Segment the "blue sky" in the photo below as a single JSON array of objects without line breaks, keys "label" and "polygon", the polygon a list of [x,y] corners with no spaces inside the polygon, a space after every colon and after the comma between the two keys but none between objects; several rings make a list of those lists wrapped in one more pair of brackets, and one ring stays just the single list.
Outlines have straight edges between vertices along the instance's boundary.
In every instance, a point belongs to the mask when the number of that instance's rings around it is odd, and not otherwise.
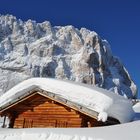
[{"label": "blue sky", "polygon": [[85,27],[89,29],[97,32],[103,39],[107,39],[111,45],[112,53],[120,58],[138,87],[140,89],[140,64],[139,62],[140,56],[140,1],[138,0],[0,0],[0,14],[12,14],[18,18],[20,18],[23,20],[32,19],[38,22],[43,22],[41,21],[47,20],[51,22],[53,26],[58,25],[72,25],[78,28]]}]

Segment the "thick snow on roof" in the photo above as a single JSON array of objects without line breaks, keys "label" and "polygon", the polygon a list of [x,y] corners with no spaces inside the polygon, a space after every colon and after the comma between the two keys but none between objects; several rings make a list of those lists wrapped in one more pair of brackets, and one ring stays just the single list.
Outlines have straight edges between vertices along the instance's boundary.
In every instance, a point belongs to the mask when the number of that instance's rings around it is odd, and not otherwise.
[{"label": "thick snow on roof", "polygon": [[62,128],[46,128],[40,129],[36,128],[24,129],[3,129],[5,128],[0,129],[0,140],[140,140],[139,129],[140,131],[140,121],[136,121],[134,122],[118,125],[109,126],[105,127],[87,128],[66,128],[68,129]]},{"label": "thick snow on roof", "polygon": [[128,100],[121,96],[103,89],[91,86],[84,84],[79,84],[74,82],[68,81],[59,80],[47,78],[31,78],[20,83],[11,89],[1,96],[0,97],[0,107],[4,106],[4,105],[13,100],[16,99],[24,94],[29,91],[35,88],[39,88],[56,94],[68,100],[76,103],[82,106],[86,107],[99,113],[98,118],[98,120],[105,121],[107,120],[107,116],[109,116],[117,119],[122,123],[128,122],[132,120],[134,113],[133,108],[132,110],[132,105],[129,100]]}]

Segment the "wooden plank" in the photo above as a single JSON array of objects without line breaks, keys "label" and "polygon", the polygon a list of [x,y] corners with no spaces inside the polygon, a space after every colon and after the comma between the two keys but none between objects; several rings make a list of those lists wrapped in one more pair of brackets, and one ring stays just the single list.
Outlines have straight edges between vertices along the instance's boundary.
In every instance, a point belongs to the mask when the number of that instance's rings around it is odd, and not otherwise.
[{"label": "wooden plank", "polygon": [[[36,115],[77,115],[75,116],[79,115],[74,112],[68,112],[64,111],[58,112],[55,111],[47,112],[48,111],[44,112],[43,111],[37,112],[33,112],[29,111],[31,112],[25,112],[21,114],[22,115],[33,115],[31,114]],[[19,116],[20,116],[20,115],[19,115]]]},{"label": "wooden plank", "polygon": [[43,117],[47,116],[45,117],[56,117],[54,116],[61,117],[69,117],[67,118],[72,117],[80,117],[80,115],[76,114],[61,114],[63,115],[59,114],[54,114],[40,113],[34,113],[36,114],[30,113],[31,114],[27,113],[29,114],[21,114],[17,116],[20,117],[32,117],[37,116],[35,117],[39,116]]},{"label": "wooden plank", "polygon": [[[82,118],[64,118],[66,119],[61,118],[57,118],[57,120],[69,121],[70,122],[78,121],[82,121]],[[48,121],[46,120],[50,121],[54,121],[54,118],[49,118],[51,119],[46,118],[48,119],[44,118],[40,119],[41,118],[31,118],[29,119],[34,119],[36,121],[46,121],[44,120]],[[16,118],[15,121],[23,121],[25,119],[23,118]]]},{"label": "wooden plank", "polygon": [[60,118],[65,119],[79,119],[81,117],[75,116],[68,116],[68,118],[65,114],[65,116],[60,116],[60,115],[58,116],[54,115],[56,116],[38,116],[40,115],[36,116],[38,115],[34,116],[30,116],[29,114],[29,116],[25,115],[27,116],[23,116],[17,117],[23,119],[24,118],[28,118],[39,119],[43,118],[41,119],[58,119],[56,118],[62,119]]},{"label": "wooden plank", "polygon": [[46,114],[54,114],[52,115],[57,114],[55,115],[60,114],[66,114],[71,115],[69,114],[74,115],[80,115],[78,113],[74,112],[69,112],[65,110],[58,110],[60,111],[56,110],[37,110],[31,111],[33,110],[29,110],[27,111],[22,113],[23,115],[26,114],[43,114],[41,115]]},{"label": "wooden plank", "polygon": [[[81,122],[81,120],[75,121],[70,121],[62,119],[58,120],[60,119],[53,120],[55,119],[51,120],[40,120],[42,121],[36,120],[32,120],[34,124],[35,123],[48,123],[52,122],[50,123],[58,121],[59,122],[67,122],[69,124],[80,124]],[[24,120],[17,120],[13,123],[16,124],[23,124]],[[27,118],[27,120],[28,120],[28,119]]]},{"label": "wooden plank", "polygon": [[[55,106],[51,107],[48,106],[44,107],[46,106],[42,107],[44,106],[40,107],[41,106],[37,107],[23,107],[15,108],[17,109],[16,110],[20,111],[21,110],[30,110],[28,109],[37,110],[41,110],[39,109],[44,110],[62,110],[60,109],[65,110],[67,111],[71,109],[68,108],[60,107]],[[11,110],[15,110],[15,109],[11,109]],[[74,110],[73,109],[73,111],[74,111]]]},{"label": "wooden plank", "polygon": [[38,104],[22,104],[18,106],[13,107],[15,108],[19,109],[17,108],[22,108],[23,106],[28,108],[29,107],[58,107],[69,108],[67,107],[62,106],[55,104],[45,103],[42,103]]},{"label": "wooden plank", "polygon": [[[42,121],[51,120],[66,120],[66,118],[42,118]],[[82,121],[80,119],[78,120],[72,120],[75,119],[77,118],[67,118],[67,121],[72,121],[70,120],[76,121],[74,122],[78,121]],[[41,118],[30,118],[30,119],[34,120],[38,120],[36,119],[41,120]],[[16,119],[16,121],[19,120],[23,120],[25,118],[18,118],[20,119]],[[28,119],[27,117],[26,119]]]},{"label": "wooden plank", "polygon": [[[64,108],[36,108],[38,109],[35,108],[31,110],[35,111],[33,112],[44,111],[51,112],[55,111],[59,112],[63,111],[62,112],[66,111],[64,112],[75,112],[76,114],[76,111],[72,111]],[[20,111],[20,110],[19,109],[19,111]]]},{"label": "wooden plank", "polygon": [[[38,108],[46,109],[44,108],[49,109],[53,108],[52,109],[54,108],[55,109],[59,108],[57,109],[69,109],[69,110],[71,109],[61,106],[27,106],[25,107],[24,105],[25,109],[35,108],[33,109],[40,109]],[[22,109],[23,109],[23,106],[18,106],[20,107],[16,108],[17,110]]]},{"label": "wooden plank", "polygon": [[[20,116],[24,115],[22,116],[27,115],[35,115],[33,116],[38,115],[43,115],[41,116],[45,115],[54,115],[52,116],[57,115],[64,115],[75,116],[79,116],[81,115],[74,112],[68,112],[64,111],[60,112],[56,111],[57,112],[52,111],[54,112],[50,111],[52,112],[45,111],[47,112],[43,111],[39,111],[37,112],[27,111],[29,112],[24,112],[18,115],[19,116]],[[53,114],[51,114],[51,113],[52,113]]]}]

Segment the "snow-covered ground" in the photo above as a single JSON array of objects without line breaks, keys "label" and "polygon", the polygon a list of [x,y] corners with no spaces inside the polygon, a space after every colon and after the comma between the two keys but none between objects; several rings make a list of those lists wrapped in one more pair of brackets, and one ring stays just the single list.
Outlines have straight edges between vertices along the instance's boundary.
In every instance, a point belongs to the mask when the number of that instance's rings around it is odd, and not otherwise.
[{"label": "snow-covered ground", "polygon": [[50,128],[34,129],[36,128],[28,129],[0,129],[0,140],[140,140],[140,132],[139,134],[140,126],[140,121],[136,121],[134,122],[118,125],[102,127],[90,128],[75,128],[71,129],[67,128],[68,129],[60,128]]}]

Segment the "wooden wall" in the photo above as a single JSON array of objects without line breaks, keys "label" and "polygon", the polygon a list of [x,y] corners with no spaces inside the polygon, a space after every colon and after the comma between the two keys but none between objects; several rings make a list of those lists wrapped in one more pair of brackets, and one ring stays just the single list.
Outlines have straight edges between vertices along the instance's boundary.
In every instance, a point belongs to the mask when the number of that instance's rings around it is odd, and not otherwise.
[{"label": "wooden wall", "polygon": [[11,118],[11,122],[10,127],[16,128],[20,128],[43,127],[43,128],[46,127],[91,127],[100,125],[100,123],[96,121],[96,120],[85,115],[81,113],[63,105],[59,103],[42,96],[38,94],[37,94],[33,96],[12,107],[8,110],[10,114]]}]

